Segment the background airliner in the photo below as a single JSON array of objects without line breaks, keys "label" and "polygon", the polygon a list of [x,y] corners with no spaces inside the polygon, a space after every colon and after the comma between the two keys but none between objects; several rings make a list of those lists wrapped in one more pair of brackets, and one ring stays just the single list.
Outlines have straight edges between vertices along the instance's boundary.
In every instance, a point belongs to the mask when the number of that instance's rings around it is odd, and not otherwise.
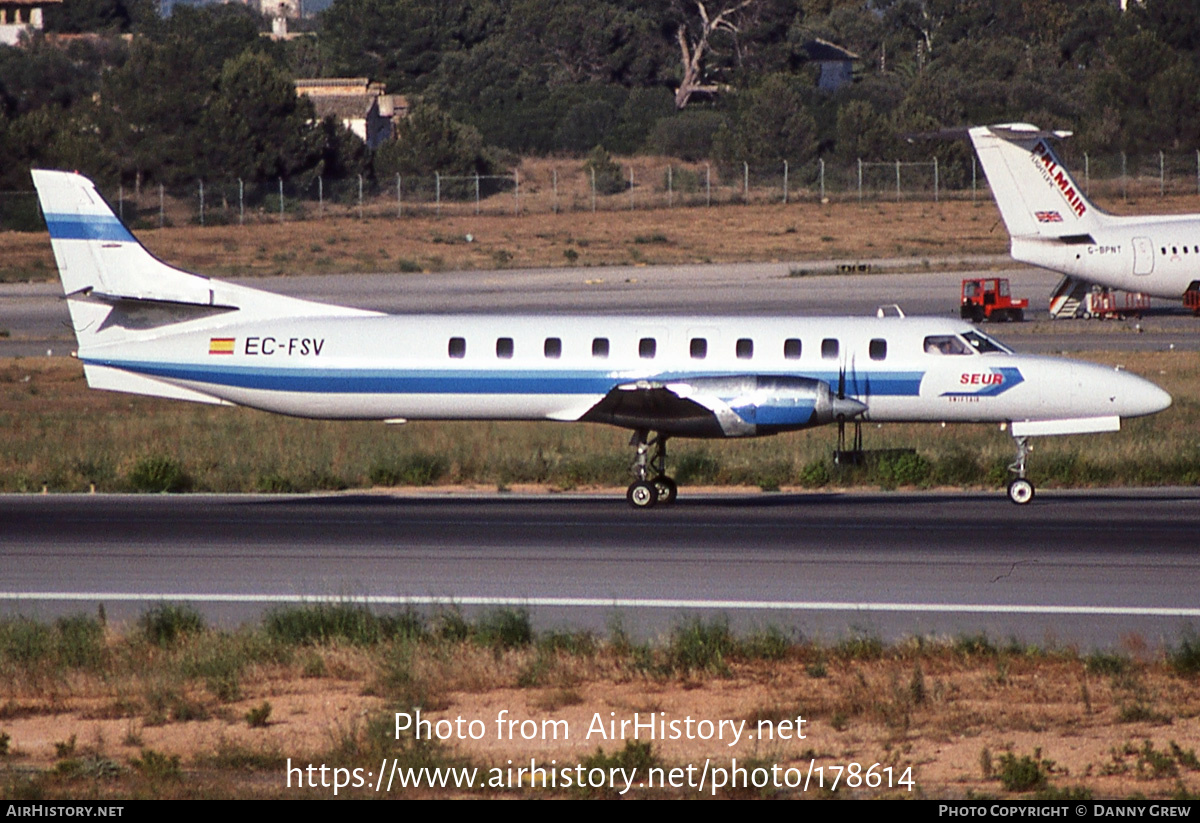
[{"label": "background airliner", "polygon": [[[1077,281],[1160,297],[1179,299],[1187,292],[1200,290],[1200,215],[1116,216],[1102,212],[1088,198],[1051,149],[1049,138],[1065,138],[1072,133],[1044,131],[1030,124],[1020,123],[971,128],[969,132],[1011,239],[1011,255],[1016,260],[1060,272]],[[1055,293],[1071,294],[1073,284],[1061,284]]]},{"label": "background airliner", "polygon": [[1026,504],[1035,492],[1024,471],[1029,437],[1117,430],[1121,418],[1152,414],[1170,405],[1170,395],[1138,376],[1091,364],[1017,354],[963,322],[933,318],[823,318],[476,315],[391,315],[294,299],[181,271],[154,258],[118,220],[90,181],[76,173],[33,171],[79,346],[77,351],[90,387],[201,402],[239,405],[296,416],[337,419],[543,420],[600,422],[631,429],[635,458],[627,499],[637,508],[674,501],[678,488],[666,471],[666,444],[670,437],[753,437],[848,421],[994,422],[1008,424],[1018,446],[1009,499]]}]

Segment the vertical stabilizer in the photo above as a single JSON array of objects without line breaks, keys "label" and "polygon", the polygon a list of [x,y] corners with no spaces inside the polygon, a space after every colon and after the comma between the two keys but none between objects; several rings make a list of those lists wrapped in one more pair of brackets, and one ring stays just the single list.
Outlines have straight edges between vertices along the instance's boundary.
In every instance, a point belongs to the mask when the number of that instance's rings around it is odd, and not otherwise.
[{"label": "vertical stabilizer", "polygon": [[51,239],[51,244],[67,296],[91,292],[106,296],[198,304],[211,304],[210,282],[208,278],[181,271],[165,264],[148,252],[119,220],[88,179],[78,174],[58,171],[33,170],[32,174]]},{"label": "vertical stabilizer", "polygon": [[1048,132],[1027,124],[1006,124],[996,126],[971,128],[969,133],[1010,236],[1015,237],[1035,236],[1061,238],[1088,234],[1099,225],[1104,215],[1088,199],[1049,146],[1048,138],[1069,136],[1070,132]]},{"label": "vertical stabilizer", "polygon": [[86,348],[151,338],[185,329],[194,330],[198,324],[215,325],[229,321],[229,313],[238,312],[240,318],[267,316],[369,316],[377,313],[302,300],[208,278],[168,266],[146,250],[113,213],[89,179],[75,173],[33,169],[32,173],[81,351]]}]

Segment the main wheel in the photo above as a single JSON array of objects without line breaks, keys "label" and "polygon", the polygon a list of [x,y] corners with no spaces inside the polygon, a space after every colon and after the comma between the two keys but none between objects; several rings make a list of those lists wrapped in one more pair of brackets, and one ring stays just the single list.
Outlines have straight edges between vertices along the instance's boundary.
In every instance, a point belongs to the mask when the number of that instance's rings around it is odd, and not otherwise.
[{"label": "main wheel", "polygon": [[1027,480],[1023,478],[1017,478],[1010,482],[1008,489],[1008,495],[1010,499],[1014,504],[1023,505],[1029,503],[1033,498],[1035,493],[1033,485]]},{"label": "main wheel", "polygon": [[646,481],[637,481],[629,486],[627,492],[627,501],[634,507],[640,509],[652,508],[658,501],[660,495],[654,483]]},{"label": "main wheel", "polygon": [[658,496],[658,502],[665,505],[673,504],[676,501],[678,492],[678,487],[675,481],[668,476],[662,475],[653,480]]}]

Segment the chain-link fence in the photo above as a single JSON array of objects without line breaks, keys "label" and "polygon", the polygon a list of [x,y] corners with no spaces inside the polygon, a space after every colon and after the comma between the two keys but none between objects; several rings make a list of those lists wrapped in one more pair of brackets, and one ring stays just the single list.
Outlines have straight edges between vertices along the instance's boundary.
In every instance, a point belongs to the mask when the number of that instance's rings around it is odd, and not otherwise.
[{"label": "chain-link fence", "polygon": [[[183,225],[231,225],[329,219],[469,215],[532,215],[553,213],[827,201],[926,201],[991,198],[986,181],[973,155],[969,164],[948,164],[939,160],[833,163],[818,160],[804,164],[753,165],[749,164],[671,163],[658,158],[635,158],[600,172],[576,162],[530,161],[508,175],[444,175],[439,172],[382,179],[362,177],[285,179],[256,183],[234,179],[199,181],[189,186],[102,187],[102,192],[124,222],[134,230]],[[1200,193],[1200,151],[1124,155],[1067,154],[1064,161],[1088,195],[1104,199],[1137,199]],[[0,231],[38,231],[45,230],[33,191],[0,191]]]}]

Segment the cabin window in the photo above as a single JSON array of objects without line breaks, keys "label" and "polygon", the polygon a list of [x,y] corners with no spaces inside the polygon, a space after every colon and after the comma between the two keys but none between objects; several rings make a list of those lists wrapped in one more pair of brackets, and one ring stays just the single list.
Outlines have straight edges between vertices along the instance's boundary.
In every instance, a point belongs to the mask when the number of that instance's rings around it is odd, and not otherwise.
[{"label": "cabin window", "polygon": [[869,355],[871,360],[881,361],[887,358],[887,341],[883,339],[872,339],[869,344]]},{"label": "cabin window", "polygon": [[801,339],[791,338],[784,341],[784,357],[787,359],[800,359],[802,350]]},{"label": "cabin window", "polygon": [[653,359],[656,355],[656,338],[641,338],[639,342],[639,356],[643,359]]},{"label": "cabin window", "polygon": [[929,354],[952,355],[969,355],[975,351],[956,335],[936,335],[924,338],[924,351]]},{"label": "cabin window", "polygon": [[690,345],[690,356],[694,359],[705,359],[707,355],[707,342],[706,338],[698,338],[691,338]]},{"label": "cabin window", "polygon": [[594,358],[606,359],[609,355],[609,340],[606,338],[599,337],[593,339],[592,346],[592,354]]},{"label": "cabin window", "polygon": [[503,359],[512,359],[514,348],[513,339],[505,337],[496,339],[496,357]]},{"label": "cabin window", "polygon": [[823,359],[837,359],[839,352],[839,342],[837,339],[827,338],[822,341],[821,348],[821,355]]},{"label": "cabin window", "polygon": [[453,337],[449,339],[448,350],[448,355],[452,358],[460,359],[465,357],[466,347],[466,343],[465,338],[459,337]]},{"label": "cabin window", "polygon": [[747,338],[737,339],[736,346],[736,357],[739,359],[751,359],[753,356],[753,341]]},{"label": "cabin window", "polygon": [[549,359],[557,359],[561,357],[562,349],[562,343],[561,338],[551,337],[545,339],[544,348],[544,356]]}]

